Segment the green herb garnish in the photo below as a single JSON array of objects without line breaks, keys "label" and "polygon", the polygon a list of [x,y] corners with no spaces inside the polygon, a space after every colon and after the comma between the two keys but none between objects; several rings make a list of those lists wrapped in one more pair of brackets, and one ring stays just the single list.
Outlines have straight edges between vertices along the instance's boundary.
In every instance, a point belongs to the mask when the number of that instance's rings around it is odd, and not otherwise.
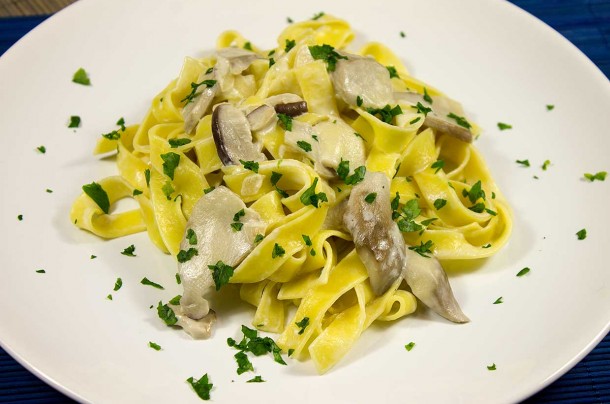
[{"label": "green herb garnish", "polygon": [[411,342],[405,345],[405,349],[408,351],[411,351],[415,345],[415,343],[413,342]]},{"label": "green herb garnish", "polygon": [[490,371],[494,371],[496,370],[496,366],[494,362],[491,366],[487,366],[487,369]]},{"label": "green herb garnish", "polygon": [[587,230],[583,228],[584,229],[582,229],[576,233],[578,240],[584,240],[587,236]]},{"label": "green herb garnish", "polygon": [[70,116],[70,121],[68,125],[68,128],[75,128],[79,127],[81,122],[81,118],[78,116]]},{"label": "green herb garnish", "polygon": [[196,93],[199,87],[203,85],[209,88],[213,87],[216,83],[216,80],[211,80],[207,79],[209,80],[203,80],[203,81],[199,83],[191,82],[190,87],[191,85],[191,92],[184,98],[179,101],[181,102],[185,102],[185,106],[194,100],[194,98],[198,97],[201,93]]},{"label": "green herb garnish", "polygon": [[91,182],[93,183],[85,185],[82,188],[85,193],[93,200],[104,213],[108,214],[110,205],[109,199],[108,195],[101,185],[95,182]]},{"label": "green herb garnish", "polygon": [[447,201],[447,200],[440,198],[439,198],[434,201],[434,206],[436,210],[440,210],[441,209],[446,205]]},{"label": "green herb garnish", "polygon": [[423,99],[430,104],[434,103],[433,102],[432,98],[430,96],[427,91],[426,87],[424,87],[423,90],[424,92]]},{"label": "green herb garnish", "polygon": [[299,147],[306,152],[308,152],[312,151],[312,147],[310,143],[300,140],[302,141],[297,141],[297,146]]},{"label": "green herb garnish", "polygon": [[159,318],[160,318],[164,321],[166,325],[171,326],[176,324],[177,322],[177,318],[174,312],[167,304],[163,304],[160,300],[157,307],[157,311]]},{"label": "green herb garnish", "polygon": [[283,257],[285,253],[285,249],[277,243],[275,243],[272,252],[272,258]]},{"label": "green herb garnish", "polygon": [[389,104],[380,109],[378,108],[368,108],[366,109],[368,113],[376,117],[382,121],[388,124],[392,124],[393,118],[396,116],[403,114],[402,108],[398,105],[392,108]]},{"label": "green herb garnish", "polygon": [[308,327],[309,323],[309,317],[302,317],[304,318],[300,321],[295,323],[299,329],[298,335],[302,335],[306,328]]},{"label": "green herb garnish", "polygon": [[443,169],[445,162],[442,160],[436,160],[431,166],[431,168],[435,169],[435,174],[442,169]]},{"label": "green herb garnish", "polygon": [[198,255],[198,250],[195,248],[193,248],[192,247],[187,250],[180,250],[176,256],[177,260],[179,263],[183,263],[188,261],[192,259],[193,257]]},{"label": "green herb garnish", "polygon": [[316,20],[317,20],[326,14],[324,12],[320,12],[315,14],[314,15],[311,19],[315,21]]},{"label": "green herb garnish", "polygon": [[168,176],[169,178],[173,180],[176,167],[179,165],[180,159],[180,155],[172,152],[166,153],[160,155],[163,161],[162,167],[163,165],[163,170],[164,174]]},{"label": "green herb garnish", "polygon": [[168,142],[171,148],[175,148],[191,143],[191,139],[185,138],[179,138],[175,139],[170,139]]},{"label": "green herb garnish", "polygon": [[430,256],[425,254],[430,254],[432,253],[431,249],[434,245],[432,241],[430,240],[429,240],[425,242],[427,243],[420,242],[420,246],[412,246],[408,247],[409,249],[414,251],[423,257],[430,258]]},{"label": "green herb garnish", "polygon": [[285,47],[284,51],[287,53],[295,46],[296,46],[296,40],[286,39],[285,43]]},{"label": "green herb garnish", "polygon": [[197,236],[194,230],[190,228],[187,231],[186,235],[186,239],[187,239],[190,245],[196,245],[198,241]]},{"label": "green herb garnish", "polygon": [[595,174],[585,173],[584,176],[586,179],[592,182],[596,180],[601,181],[605,181],[607,174],[608,173],[604,171],[600,171]]},{"label": "green herb garnish", "polygon": [[318,182],[318,178],[316,177],[313,182],[311,186],[304,191],[300,197],[300,200],[305,206],[312,205],[317,208],[319,207],[319,203],[328,201],[326,194],[322,192],[316,194],[315,189]]},{"label": "green herb garnish", "polygon": [[542,166],[542,168],[545,172],[551,163],[551,161],[549,160],[545,160]]},{"label": "green herb garnish", "polygon": [[368,193],[364,199],[366,203],[372,204],[375,200],[377,196],[377,193]]},{"label": "green herb garnish", "polygon": [[39,270],[34,271],[37,273],[43,274],[47,272],[43,269],[39,269]]},{"label": "green herb garnish", "polygon": [[326,62],[327,66],[327,70],[331,72],[335,70],[337,61],[340,59],[349,59],[345,56],[343,56],[336,52],[332,46],[327,44],[321,45],[309,46],[310,53],[315,60],[322,60]]},{"label": "green herb garnish", "polygon": [[455,120],[458,125],[463,127],[467,129],[469,129],[472,127],[470,123],[463,117],[457,115],[453,113],[449,113],[447,116],[447,117]]},{"label": "green herb garnish", "polygon": [[121,278],[117,278],[115,282],[115,284],[113,290],[116,291],[117,291],[122,287],[123,283]]},{"label": "green herb garnish", "polygon": [[517,277],[521,277],[530,272],[530,268],[528,267],[526,267],[522,269],[516,274]]},{"label": "green herb garnish", "polygon": [[262,379],[262,377],[257,375],[253,378],[245,382],[250,383],[257,383],[266,382],[266,381]]},{"label": "green herb garnish", "polygon": [[530,167],[530,163],[528,159],[524,160],[516,160],[516,164],[517,163],[525,167]]},{"label": "green herb garnish", "polygon": [[240,163],[242,164],[245,169],[258,173],[259,168],[259,164],[258,162],[250,161],[246,161],[239,159]]},{"label": "green herb garnish", "polygon": [[363,100],[361,96],[359,94],[356,98],[356,105],[359,107],[361,107],[363,103]]},{"label": "green herb garnish", "polygon": [[158,289],[163,290],[164,290],[164,287],[159,284],[149,280],[147,277],[144,277],[141,281],[140,283],[144,285],[151,286]]},{"label": "green herb garnish", "polygon": [[428,113],[432,112],[432,109],[421,104],[421,102],[418,102],[415,106],[411,106],[411,108],[415,109],[417,112],[422,114],[426,117]]},{"label": "green herb garnish", "polygon": [[281,127],[287,131],[292,131],[292,122],[293,118],[290,116],[285,114],[279,113],[278,112],[277,116],[279,120],[280,124]]},{"label": "green herb garnish", "polygon": [[226,264],[219,260],[216,264],[212,265],[208,265],[208,268],[213,272],[212,276],[215,283],[216,291],[219,291],[221,287],[227,284],[234,273],[234,268]]},{"label": "green herb garnish", "polygon": [[196,380],[192,377],[188,377],[187,381],[192,387],[196,393],[201,399],[206,400],[210,400],[210,392],[214,384],[209,383],[208,374],[206,373],[198,380]]},{"label": "green herb garnish", "polygon": [[391,79],[392,78],[400,78],[395,67],[393,66],[386,66],[387,71],[388,70]]},{"label": "green herb garnish", "polygon": [[171,196],[174,191],[175,193],[175,189],[173,187],[171,180],[168,179],[164,185],[163,184],[162,190],[168,201],[172,199]]},{"label": "green herb garnish", "polygon": [[46,152],[46,147],[42,145],[36,148],[41,154],[45,154]]},{"label": "green herb garnish", "polygon": [[88,86],[91,85],[90,78],[89,78],[87,73],[83,68],[79,68],[74,74],[72,80],[75,83]]},{"label": "green herb garnish", "polygon": [[502,298],[503,297],[499,297],[499,298],[495,300],[493,304],[501,304],[503,303]]},{"label": "green herb garnish", "polygon": [[135,253],[134,255],[135,250],[135,246],[132,244],[124,249],[121,253],[123,255],[132,257],[136,257]]},{"label": "green herb garnish", "polygon": [[512,129],[512,125],[500,122],[498,122],[497,125],[500,130],[503,130]]}]

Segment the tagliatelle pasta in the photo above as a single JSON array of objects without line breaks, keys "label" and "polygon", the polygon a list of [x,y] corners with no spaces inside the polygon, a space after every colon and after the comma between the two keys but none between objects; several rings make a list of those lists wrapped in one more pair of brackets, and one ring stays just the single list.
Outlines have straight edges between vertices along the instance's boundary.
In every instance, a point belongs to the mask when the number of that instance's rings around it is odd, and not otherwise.
[{"label": "tagliatelle pasta", "polygon": [[[261,330],[280,334],[276,344],[296,358],[310,357],[321,374],[337,363],[374,321],[394,321],[415,312],[417,288],[394,276],[382,289],[377,286],[352,229],[346,226],[344,208],[353,190],[370,172],[382,173],[388,182],[391,206],[386,206],[409,251],[441,260],[471,260],[492,256],[506,243],[511,231],[510,209],[471,139],[480,129],[465,118],[460,106],[436,89],[412,77],[397,56],[380,43],[369,43],[357,52],[346,50],[355,35],[346,21],[326,15],[318,19],[292,24],[279,35],[277,48],[263,51],[234,31],[223,32],[217,40],[218,53],[201,59],[186,58],[179,76],[156,96],[142,123],[111,132],[98,141],[95,154],[115,152],[119,175],[97,181],[75,200],[70,216],[75,225],[107,239],[147,231],[152,242],[163,252],[187,261],[201,250],[184,248],[186,234],[204,237],[187,225],[199,202],[221,191],[237,197],[245,209],[232,212],[234,232],[241,232],[249,251],[234,262],[228,282],[239,287],[241,299],[257,308],[251,324]],[[220,139],[223,130],[236,134],[235,123],[246,122],[251,139],[244,145],[255,159],[236,159],[243,147],[232,150],[229,140]],[[110,206],[123,198],[133,198],[140,208],[117,214],[100,206],[98,195],[106,195]],[[373,206],[383,196],[368,191],[365,203]],[[254,237],[249,222],[264,232]],[[223,122],[222,113],[234,120]],[[270,115],[259,122],[260,116],[270,111]],[[292,108],[306,108],[295,113]]]}]

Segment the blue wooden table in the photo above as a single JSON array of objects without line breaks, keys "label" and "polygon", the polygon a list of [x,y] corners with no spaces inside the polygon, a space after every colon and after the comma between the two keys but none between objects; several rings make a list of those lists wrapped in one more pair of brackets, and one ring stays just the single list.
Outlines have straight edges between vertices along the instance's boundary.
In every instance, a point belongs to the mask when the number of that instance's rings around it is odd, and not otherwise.
[{"label": "blue wooden table", "polygon": [[[542,20],[566,37],[582,51],[605,73],[606,77],[610,77],[610,0],[512,0],[513,3]],[[550,403],[610,403],[610,334],[582,361],[569,372],[557,381],[525,402],[527,404]],[[45,384],[16,362],[0,348],[0,403],[63,403],[72,401]],[[49,16],[30,17],[0,18],[0,55],[4,53],[12,44]]]}]

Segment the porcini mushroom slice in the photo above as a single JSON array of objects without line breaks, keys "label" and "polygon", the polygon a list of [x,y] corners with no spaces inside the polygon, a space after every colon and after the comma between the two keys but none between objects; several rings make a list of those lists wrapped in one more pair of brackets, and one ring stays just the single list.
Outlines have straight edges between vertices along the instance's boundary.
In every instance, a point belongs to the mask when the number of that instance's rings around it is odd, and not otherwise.
[{"label": "porcini mushroom slice", "polygon": [[274,108],[268,105],[264,104],[253,110],[246,116],[249,124],[252,131],[260,131],[268,127],[272,124],[275,124],[276,118],[276,112]]},{"label": "porcini mushroom slice", "polygon": [[[215,285],[209,265],[214,265],[221,261],[225,264],[234,267],[238,265],[254,247],[254,240],[257,234],[265,234],[266,225],[258,213],[251,209],[247,208],[243,201],[234,193],[224,186],[220,186],[207,194],[203,195],[195,205],[187,223],[185,234],[180,246],[181,250],[186,252],[190,249],[196,249],[196,254],[186,261],[178,264],[178,269],[184,290],[180,303],[182,313],[190,319],[197,320],[203,319],[209,312],[209,304],[206,297],[213,289]],[[231,226],[237,214],[243,210],[244,215],[238,215],[239,222],[243,224],[238,232]]]},{"label": "porcini mushroom slice", "polygon": [[275,112],[280,113],[293,117],[295,117],[302,114],[307,112],[308,110],[306,101],[297,101],[299,102],[284,103],[280,103],[275,105]]},{"label": "porcini mushroom slice", "polygon": [[451,120],[448,116],[452,113],[458,116],[462,117],[464,114],[461,104],[445,96],[432,96],[432,104],[427,103],[421,94],[410,92],[395,92],[394,96],[397,102],[415,105],[419,102],[423,105],[433,110],[425,116],[424,125],[440,132],[445,133],[456,138],[469,143],[473,140],[472,134],[468,128],[459,125],[455,120]]},{"label": "porcini mushroom slice", "polygon": [[[367,172],[363,181],[352,188],[347,204],[347,208],[343,218],[346,227],[352,235],[358,255],[367,269],[372,289],[376,295],[381,295],[401,276],[405,263],[406,244],[396,224],[392,219],[390,195],[390,179],[383,174],[376,172]],[[373,193],[377,195],[372,203],[368,203],[364,198]]]},{"label": "porcini mushroom slice", "polygon": [[245,70],[256,60],[261,58],[258,54],[241,48],[233,47],[228,47],[217,50],[217,58],[222,58],[226,59],[229,63],[229,72],[234,75],[241,74]]},{"label": "porcini mushroom slice", "polygon": [[295,94],[291,93],[282,93],[266,98],[264,102],[268,105],[274,107],[279,104],[284,104],[295,103],[303,101],[301,97]]},{"label": "porcini mushroom slice", "polygon": [[[216,83],[209,88],[206,84],[202,84],[203,90],[197,89],[195,94],[199,94],[194,99],[184,106],[182,113],[184,121],[184,125],[185,133],[190,134],[195,128],[208,109],[219,90],[219,86]],[[198,83],[201,83],[205,80],[212,80],[216,77],[213,71],[212,73],[200,75]]]},{"label": "porcini mushroom slice", "polygon": [[454,295],[445,272],[440,263],[434,256],[424,257],[411,250],[406,249],[406,264],[403,271],[403,276],[415,296],[423,302],[428,307],[441,316],[453,322],[460,323],[465,323],[470,321],[468,317],[463,313]]},{"label": "porcini mushroom slice", "polygon": [[349,105],[356,106],[358,97],[362,98],[362,107],[367,108],[381,108],[394,102],[392,83],[387,68],[376,61],[372,58],[353,55],[349,55],[347,59],[341,59],[337,61],[335,70],[331,75],[331,79],[337,96]]},{"label": "porcini mushroom slice", "polygon": [[315,125],[313,129],[317,135],[319,142],[319,163],[336,171],[342,159],[350,162],[350,167],[354,169],[365,164],[366,156],[364,141],[362,138],[356,135],[354,129],[346,123],[341,118],[337,118],[330,121],[323,121]]},{"label": "porcini mushroom slice", "polygon": [[292,128],[290,131],[286,130],[284,136],[284,146],[288,148],[293,152],[301,154],[314,163],[314,169],[319,175],[325,179],[335,178],[335,172],[322,165],[320,161],[320,142],[315,140],[316,133],[311,125],[307,123],[294,120],[292,123]]},{"label": "porcini mushroom slice", "polygon": [[220,104],[214,110],[212,117],[212,132],[218,155],[221,161],[225,165],[229,165],[240,164],[240,160],[249,161],[262,161],[267,159],[253,143],[252,136],[248,120],[242,111],[229,104]]}]

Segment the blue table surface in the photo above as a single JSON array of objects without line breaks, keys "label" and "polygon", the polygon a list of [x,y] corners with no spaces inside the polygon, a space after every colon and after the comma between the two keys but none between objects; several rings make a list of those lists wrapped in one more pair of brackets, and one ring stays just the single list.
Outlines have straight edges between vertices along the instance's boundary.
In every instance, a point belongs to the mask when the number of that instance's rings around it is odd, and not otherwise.
[{"label": "blue table surface", "polygon": [[[606,76],[610,78],[610,0],[513,0],[512,2],[545,22],[563,35],[588,56]],[[610,335],[607,335],[601,343],[584,359],[565,375],[544,390],[525,401],[526,404],[552,403],[610,403]],[[64,403],[72,401],[47,385],[16,362],[0,347],[0,403]],[[47,18],[47,16],[0,18],[0,56],[20,38]]]}]

